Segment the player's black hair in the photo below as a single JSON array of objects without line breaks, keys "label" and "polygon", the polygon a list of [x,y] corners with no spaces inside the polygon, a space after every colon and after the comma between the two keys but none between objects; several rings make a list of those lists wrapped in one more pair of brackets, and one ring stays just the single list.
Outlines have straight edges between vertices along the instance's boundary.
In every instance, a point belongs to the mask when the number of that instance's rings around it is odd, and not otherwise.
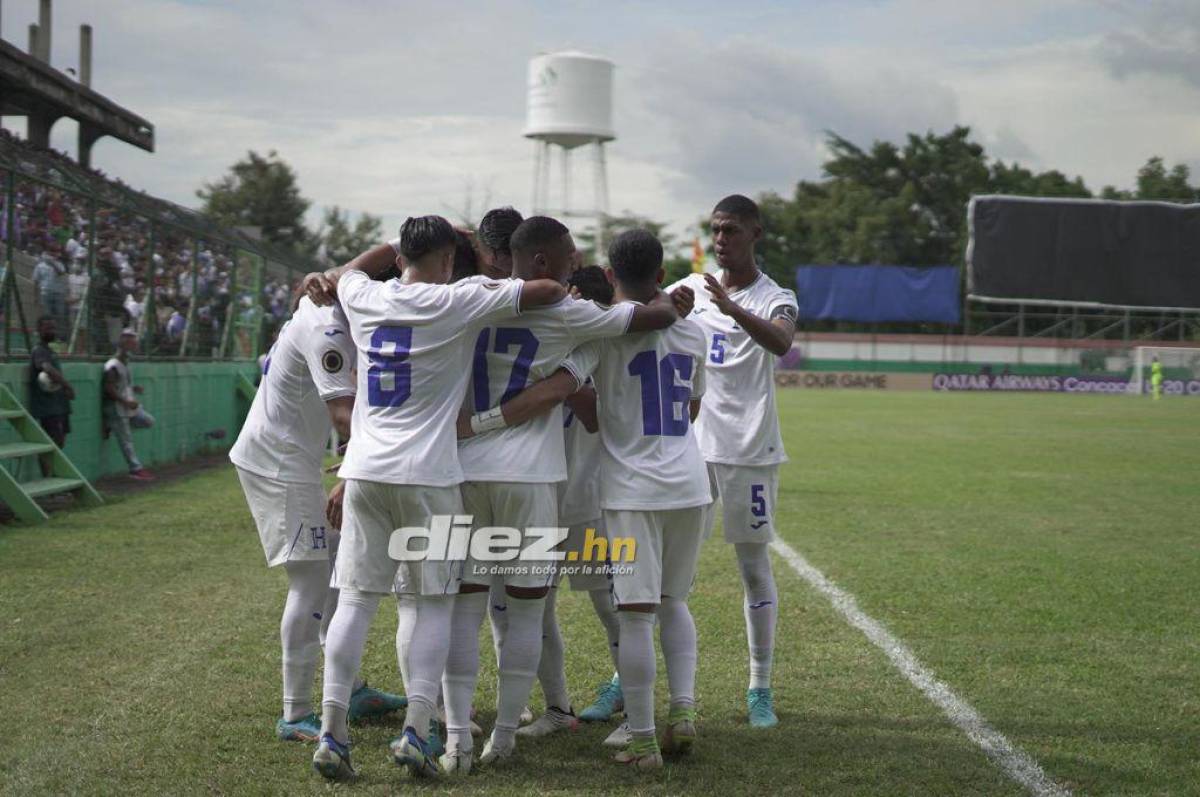
[{"label": "player's black hair", "polygon": [[55,321],[57,320],[54,316],[47,314],[39,316],[36,322],[35,328],[41,326],[44,322],[49,321]]},{"label": "player's black hair", "polygon": [[480,243],[499,253],[510,254],[510,240],[514,232],[524,220],[521,214],[511,206],[506,206],[490,210],[485,214],[480,222],[478,230],[478,236]]},{"label": "player's black hair", "polygon": [[656,236],[647,229],[632,229],[619,234],[612,242],[608,249],[609,264],[622,283],[641,284],[654,281],[663,261],[663,248]]},{"label": "player's black hair", "polygon": [[717,203],[712,212],[729,214],[745,221],[749,221],[757,224],[762,222],[758,205],[751,199],[741,194],[734,194],[724,198]]},{"label": "player's black hair", "polygon": [[456,241],[453,268],[450,282],[456,282],[467,277],[473,276],[478,273],[478,259],[476,250],[470,236],[459,230],[455,230]]},{"label": "player's black hair", "polygon": [[586,300],[590,300],[608,305],[613,303],[614,295],[614,288],[606,277],[602,267],[591,265],[575,270],[568,279],[568,286],[577,288],[581,297]]},{"label": "player's black hair", "polygon": [[510,247],[512,251],[528,251],[554,243],[569,233],[568,228],[557,220],[546,216],[535,216],[524,220],[512,234],[510,241]]},{"label": "player's black hair", "polygon": [[409,261],[415,261],[438,249],[455,246],[456,242],[454,227],[444,218],[436,215],[407,218],[400,228],[400,247],[402,256]]}]

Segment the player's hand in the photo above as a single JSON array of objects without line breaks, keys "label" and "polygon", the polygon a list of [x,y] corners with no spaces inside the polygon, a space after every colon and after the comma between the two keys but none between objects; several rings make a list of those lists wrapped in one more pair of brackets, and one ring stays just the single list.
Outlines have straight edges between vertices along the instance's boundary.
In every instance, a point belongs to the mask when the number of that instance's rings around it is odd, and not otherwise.
[{"label": "player's hand", "polygon": [[680,318],[685,318],[690,315],[694,307],[695,297],[693,290],[687,286],[679,286],[669,294],[673,304]]},{"label": "player's hand", "polygon": [[578,286],[572,285],[569,289],[568,294],[572,299],[579,300],[581,299],[581,295]]},{"label": "player's hand", "polygon": [[132,389],[135,394],[140,394],[144,393],[144,387],[139,385],[135,385]]},{"label": "player's hand", "polygon": [[456,423],[456,428],[457,438],[461,440],[470,438],[474,436],[474,432],[471,425],[471,413],[464,408],[458,415]]},{"label": "player's hand", "polygon": [[714,304],[720,312],[726,315],[734,315],[740,307],[729,296],[727,291],[712,274],[705,274],[704,276],[706,287],[711,295]]},{"label": "player's hand", "polygon": [[124,400],[124,406],[131,411],[135,411],[139,408],[140,404],[135,400]]},{"label": "player's hand", "polygon": [[340,531],[343,511],[343,503],[346,481],[339,481],[332,489],[327,500],[326,509],[326,514],[327,520],[331,528]]},{"label": "player's hand", "polygon": [[305,295],[315,304],[319,306],[332,305],[336,299],[336,283],[324,272],[313,272],[306,275],[301,282],[300,291]]},{"label": "player's hand", "polygon": [[74,400],[75,396],[75,392],[72,386],[68,384],[63,384],[63,390],[64,394],[68,400]]}]

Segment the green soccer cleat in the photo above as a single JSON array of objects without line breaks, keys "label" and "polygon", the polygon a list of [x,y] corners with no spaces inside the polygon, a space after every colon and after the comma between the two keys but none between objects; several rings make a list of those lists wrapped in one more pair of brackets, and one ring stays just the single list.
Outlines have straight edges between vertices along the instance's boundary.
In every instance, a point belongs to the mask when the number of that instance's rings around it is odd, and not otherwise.
[{"label": "green soccer cleat", "polygon": [[348,721],[354,721],[379,717],[406,708],[408,702],[406,697],[395,695],[372,688],[365,683],[351,694],[348,709]]},{"label": "green soccer cleat", "polygon": [[747,695],[748,714],[751,727],[761,729],[772,728],[778,724],[778,719],[774,710],[773,699],[773,688],[753,688],[748,690]]},{"label": "green soccer cleat", "polygon": [[325,734],[321,738],[313,758],[312,765],[314,770],[327,780],[336,781],[345,781],[352,780],[356,777],[356,773],[351,764],[349,745],[340,743],[330,734]]},{"label": "green soccer cleat", "polygon": [[392,741],[389,746],[393,759],[398,766],[407,767],[414,776],[421,777],[437,777],[441,774],[437,758],[433,755],[427,742],[419,737],[411,726],[405,728],[403,734]]},{"label": "green soccer cleat", "polygon": [[626,748],[615,755],[613,761],[642,770],[662,769],[663,765],[663,759],[656,739],[651,735],[650,737],[635,737]]},{"label": "green soccer cleat", "polygon": [[614,714],[623,711],[624,705],[619,676],[614,675],[612,679],[598,688],[596,701],[580,712],[579,719],[588,722],[604,722],[610,720]]},{"label": "green soccer cleat", "polygon": [[661,748],[662,753],[684,755],[690,752],[696,739],[696,710],[693,705],[686,707],[672,707],[669,713],[667,726],[664,732]]},{"label": "green soccer cleat", "polygon": [[295,721],[287,721],[280,716],[276,724],[276,733],[278,738],[283,741],[317,742],[320,737],[320,720],[315,713],[311,712],[305,716]]}]

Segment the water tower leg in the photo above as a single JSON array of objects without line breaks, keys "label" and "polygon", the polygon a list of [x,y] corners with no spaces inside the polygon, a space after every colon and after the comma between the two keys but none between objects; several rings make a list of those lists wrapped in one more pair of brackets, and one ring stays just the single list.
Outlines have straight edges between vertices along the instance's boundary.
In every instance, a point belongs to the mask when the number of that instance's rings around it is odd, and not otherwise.
[{"label": "water tower leg", "polygon": [[594,151],[594,176],[595,206],[597,217],[597,253],[606,251],[608,204],[609,200],[606,167],[606,160],[603,142],[597,140]]},{"label": "water tower leg", "polygon": [[562,210],[562,214],[564,218],[569,215],[570,205],[570,149],[563,147],[561,169],[562,179],[562,197],[563,201]]},{"label": "water tower leg", "polygon": [[540,177],[541,182],[540,197],[540,202],[539,206],[536,210],[543,213],[546,210],[549,200],[550,173],[552,164],[552,148],[550,142],[542,142],[543,147],[542,166]]},{"label": "water tower leg", "polygon": [[540,190],[542,166],[542,155],[543,151],[542,142],[533,139],[534,151],[533,183],[530,209],[532,213],[536,213],[540,205]]}]

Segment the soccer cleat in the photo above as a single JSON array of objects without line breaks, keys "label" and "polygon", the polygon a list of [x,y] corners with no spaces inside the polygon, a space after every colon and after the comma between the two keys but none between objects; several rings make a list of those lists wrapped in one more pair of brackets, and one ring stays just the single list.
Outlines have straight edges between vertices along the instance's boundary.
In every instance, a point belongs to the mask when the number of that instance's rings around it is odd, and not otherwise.
[{"label": "soccer cleat", "polygon": [[478,762],[480,767],[493,767],[501,765],[509,761],[513,756],[515,752],[515,745],[507,747],[501,747],[494,745],[490,738],[486,744]]},{"label": "soccer cleat", "polygon": [[387,714],[407,707],[407,698],[382,691],[370,687],[365,683],[351,694],[348,709],[348,720],[353,722],[364,719],[381,717]]},{"label": "soccer cleat", "polygon": [[748,690],[747,697],[749,720],[751,727],[761,729],[771,728],[778,724],[778,719],[774,710],[773,701],[773,688],[753,688]]},{"label": "soccer cleat", "polygon": [[578,718],[586,722],[602,722],[607,721],[616,713],[623,711],[624,707],[622,690],[620,684],[619,676],[614,675],[612,679],[598,688],[596,701],[581,711]]},{"label": "soccer cleat", "polygon": [[531,708],[529,706],[525,706],[522,711],[519,717],[519,724],[523,725],[528,724],[533,722],[534,718]]},{"label": "soccer cleat", "polygon": [[623,748],[629,745],[632,740],[632,735],[627,722],[618,726],[603,742],[605,746],[617,748]]},{"label": "soccer cleat", "polygon": [[315,713],[311,712],[305,716],[295,721],[288,721],[281,717],[277,720],[276,727],[277,737],[283,741],[290,741],[313,742],[318,741],[321,735],[320,730],[320,721]]},{"label": "soccer cleat", "polygon": [[522,737],[539,737],[562,731],[576,731],[580,722],[573,712],[565,712],[554,706],[550,706],[544,714],[531,723],[516,730],[516,735]]},{"label": "soccer cleat", "polygon": [[451,748],[438,759],[440,771],[445,776],[464,776],[470,773],[473,761],[473,749],[465,749]]},{"label": "soccer cleat", "polygon": [[659,769],[663,767],[663,759],[656,740],[653,736],[648,737],[638,737],[632,740],[628,746],[614,756],[614,761],[625,765],[644,770]]},{"label": "soccer cleat", "polygon": [[684,755],[690,752],[696,738],[696,711],[694,707],[672,707],[669,713],[667,726],[664,732],[661,748],[663,753]]},{"label": "soccer cleat", "polygon": [[438,760],[431,752],[428,743],[419,737],[410,725],[405,728],[403,734],[392,741],[389,746],[393,759],[398,766],[407,767],[414,776],[421,777],[437,777],[440,773]]},{"label": "soccer cleat", "polygon": [[442,756],[446,751],[445,740],[448,734],[444,723],[436,719],[431,719],[429,731],[426,737],[426,742],[429,748],[430,754],[436,758]]},{"label": "soccer cleat", "polygon": [[351,764],[349,744],[344,745],[336,740],[331,734],[324,734],[320,739],[312,761],[313,769],[327,780],[341,781],[352,780],[357,776]]},{"label": "soccer cleat", "polygon": [[152,481],[156,479],[155,475],[144,468],[143,468],[130,472],[130,477],[139,481]]}]

